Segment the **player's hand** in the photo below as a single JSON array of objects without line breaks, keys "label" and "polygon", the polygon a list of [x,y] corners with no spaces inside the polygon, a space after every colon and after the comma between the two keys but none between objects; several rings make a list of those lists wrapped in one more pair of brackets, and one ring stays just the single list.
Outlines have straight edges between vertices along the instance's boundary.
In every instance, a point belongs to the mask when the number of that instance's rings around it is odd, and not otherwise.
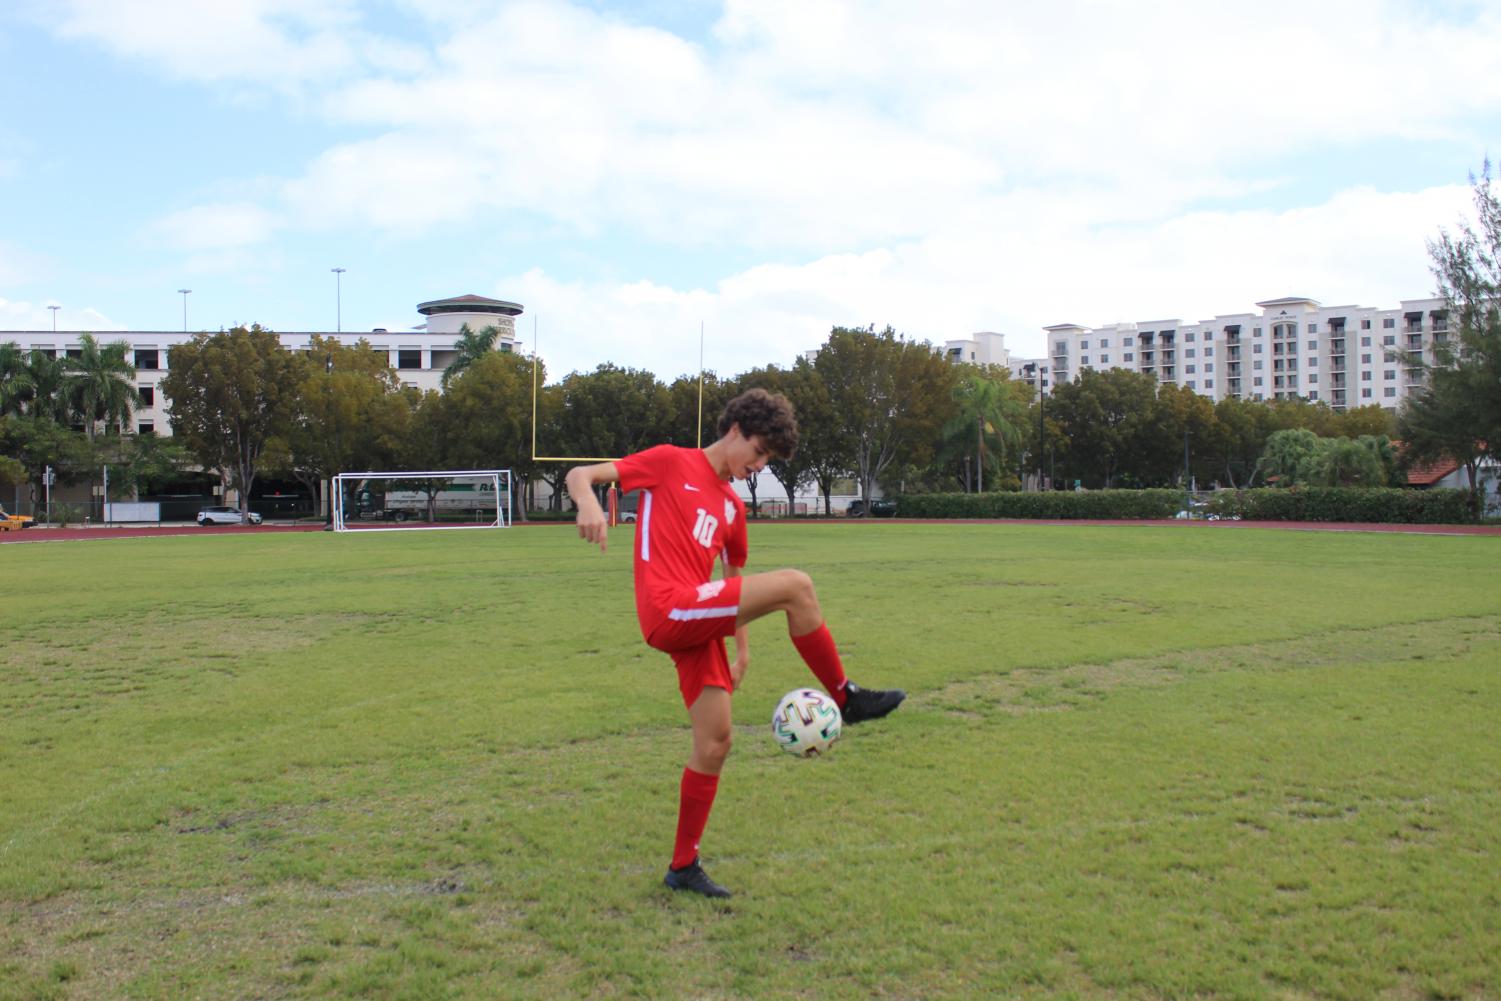
[{"label": "player's hand", "polygon": [[580,510],[576,518],[579,537],[591,543],[598,544],[602,553],[606,551],[608,528],[608,522],[602,510],[596,504],[593,510]]},{"label": "player's hand", "polygon": [[730,664],[729,671],[732,684],[732,691],[738,690],[748,668],[749,657],[748,653],[742,653]]}]

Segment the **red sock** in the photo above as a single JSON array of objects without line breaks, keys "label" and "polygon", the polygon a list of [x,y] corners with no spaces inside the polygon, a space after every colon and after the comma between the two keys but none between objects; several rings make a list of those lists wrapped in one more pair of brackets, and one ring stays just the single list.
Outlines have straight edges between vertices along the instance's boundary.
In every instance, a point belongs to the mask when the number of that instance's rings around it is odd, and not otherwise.
[{"label": "red sock", "polygon": [[719,776],[706,774],[685,767],[680,786],[680,808],[674,852],[671,864],[673,868],[681,868],[692,863],[698,856],[699,845],[717,790]]},{"label": "red sock", "polygon": [[791,637],[794,645],[802,658],[840,708],[844,707],[847,697],[843,687],[847,679],[833,639],[825,623],[821,623],[817,629],[805,635]]}]

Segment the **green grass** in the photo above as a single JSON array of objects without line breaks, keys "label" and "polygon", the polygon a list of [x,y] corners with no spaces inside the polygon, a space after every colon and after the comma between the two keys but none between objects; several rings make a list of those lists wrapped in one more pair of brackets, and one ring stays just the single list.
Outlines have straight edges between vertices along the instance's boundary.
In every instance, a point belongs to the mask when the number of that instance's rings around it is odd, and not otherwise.
[{"label": "green grass", "polygon": [[909,688],[910,702],[889,721],[853,728],[829,760],[800,762],[774,750],[766,722],[779,695],[809,680],[776,621],[752,626],[752,671],[736,702],[737,740],[703,847],[710,872],[738,892],[728,905],[673,896],[661,887],[687,733],[670,662],[642,645],[634,621],[627,531],[603,558],[564,527],[452,533],[253,535],[5,546],[0,678],[0,998],[231,997],[520,998],[1501,998],[1501,539],[1170,528],[808,524],[752,527],[752,568],[808,568],[856,681]]}]

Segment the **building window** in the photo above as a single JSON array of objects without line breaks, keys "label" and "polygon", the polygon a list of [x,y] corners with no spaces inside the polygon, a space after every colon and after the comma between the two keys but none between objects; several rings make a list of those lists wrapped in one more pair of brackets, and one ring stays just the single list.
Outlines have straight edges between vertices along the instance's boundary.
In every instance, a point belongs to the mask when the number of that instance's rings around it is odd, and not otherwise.
[{"label": "building window", "polygon": [[1208,358],[1213,357],[1214,353],[1214,348],[1211,346],[1206,346],[1203,350],[1203,357]]},{"label": "building window", "polygon": [[1186,348],[1185,351],[1185,358],[1194,358],[1196,355],[1196,349],[1192,348]]},{"label": "building window", "polygon": [[1110,356],[1107,354],[1102,354],[1100,357],[1100,364],[1105,365],[1110,364]]},{"label": "building window", "polygon": [[1193,364],[1185,365],[1185,374],[1196,374],[1196,366]]},{"label": "building window", "polygon": [[1315,323],[1307,323],[1307,333],[1318,333],[1318,325],[1315,321]]},{"label": "building window", "polygon": [[1202,339],[1206,342],[1211,341],[1213,336],[1212,331],[1204,331]]},{"label": "building window", "polygon": [[144,407],[149,407],[154,405],[154,387],[150,386],[137,387]]},{"label": "building window", "polygon": [[1263,370],[1263,361],[1258,359],[1253,362],[1253,369],[1258,371]]},{"label": "building window", "polygon": [[398,369],[405,370],[422,369],[422,351],[418,349],[398,349]]},{"label": "building window", "polygon": [[1103,337],[1099,339],[1099,348],[1104,349],[1109,347],[1109,339]]},{"label": "building window", "polygon": [[1367,330],[1371,329],[1371,321],[1368,319],[1362,319],[1360,322],[1360,329]]},{"label": "building window", "polygon": [[137,349],[134,353],[134,367],[139,370],[159,370],[159,353],[157,349]]},{"label": "building window", "polygon": [[1395,329],[1395,319],[1389,317],[1383,319],[1382,325],[1384,329]]},{"label": "building window", "polygon": [[1362,388],[1361,393],[1361,398],[1366,399],[1371,399],[1373,394],[1371,388]]},{"label": "building window", "polygon": [[70,359],[78,359],[82,357],[82,348],[68,348],[65,353],[66,357]]},{"label": "building window", "polygon": [[1090,358],[1087,354],[1081,357],[1081,365],[1090,365]]},{"label": "building window", "polygon": [[1123,345],[1125,347],[1134,347],[1134,338],[1131,336],[1127,336],[1124,338]]},{"label": "building window", "polygon": [[150,421],[140,421],[137,426],[137,433],[141,435],[154,435],[154,422]]},{"label": "building window", "polygon": [[1361,381],[1371,381],[1372,379],[1373,373],[1369,370],[1361,372]]},{"label": "building window", "polygon": [[1310,391],[1307,395],[1308,399],[1311,401],[1317,402],[1319,398],[1319,395],[1317,391]]},{"label": "building window", "polygon": [[1205,390],[1212,390],[1214,387],[1214,380],[1205,380]]},{"label": "building window", "polygon": [[1361,358],[1361,364],[1367,365],[1371,363],[1372,357],[1369,353],[1364,353],[1360,356]]},{"label": "building window", "polygon": [[1396,377],[1396,370],[1385,370],[1383,373],[1383,379],[1388,380],[1394,380]]},{"label": "building window", "polygon": [[1318,358],[1316,355],[1309,358],[1308,367],[1313,368],[1318,366]]},{"label": "building window", "polygon": [[1190,343],[1194,342],[1196,337],[1195,332],[1191,331],[1186,331],[1184,336],[1184,340]]},{"label": "building window", "polygon": [[1318,375],[1315,373],[1311,373],[1307,375],[1307,380],[1310,385],[1318,384]]},{"label": "building window", "polygon": [[1124,353],[1124,362],[1128,363],[1132,363],[1134,360],[1134,353],[1130,352]]},{"label": "building window", "polygon": [[1253,353],[1258,354],[1262,353],[1263,346],[1260,342],[1253,344]]},{"label": "building window", "polygon": [[1394,335],[1387,335],[1383,337],[1383,346],[1395,346],[1396,342],[1396,339]]},{"label": "building window", "polygon": [[1360,339],[1360,347],[1371,347],[1371,336],[1362,336]]},{"label": "building window", "polygon": [[1253,327],[1253,336],[1260,336],[1262,333],[1262,327]]},{"label": "building window", "polygon": [[1195,380],[1187,380],[1185,384],[1187,389],[1191,390],[1196,390],[1196,384]]},{"label": "building window", "polygon": [[1054,351],[1055,355],[1066,355],[1068,351],[1068,343],[1065,341],[1056,341]]},{"label": "building window", "polygon": [[1214,363],[1208,363],[1204,365],[1204,371],[1206,374],[1214,372]]},{"label": "building window", "polygon": [[1396,396],[1396,387],[1392,386],[1384,387],[1383,394],[1385,398],[1392,398]]},{"label": "building window", "polygon": [[1263,386],[1263,377],[1259,376],[1255,376],[1253,379],[1253,386]]}]

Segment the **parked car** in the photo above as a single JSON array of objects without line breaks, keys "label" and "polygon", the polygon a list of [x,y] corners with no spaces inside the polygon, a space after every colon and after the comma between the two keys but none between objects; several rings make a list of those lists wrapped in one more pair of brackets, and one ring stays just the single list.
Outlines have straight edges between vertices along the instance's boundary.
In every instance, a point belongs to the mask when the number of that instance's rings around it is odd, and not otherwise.
[{"label": "parked car", "polygon": [[0,506],[0,531],[8,531],[14,529],[23,529],[31,525],[33,519],[29,516],[9,514]]},{"label": "parked car", "polygon": [[[869,508],[869,514],[873,517],[893,517],[896,512],[896,501],[884,498],[878,498],[871,501]],[[861,498],[851,501],[847,509],[847,516],[852,517],[862,517],[866,515],[866,504]]]},{"label": "parked car", "polygon": [[247,523],[253,525],[258,525],[262,523],[262,517],[259,513],[251,512],[247,516],[243,516],[238,508],[227,506],[213,506],[200,509],[197,514],[196,519],[199,526],[221,525],[239,525]]}]

